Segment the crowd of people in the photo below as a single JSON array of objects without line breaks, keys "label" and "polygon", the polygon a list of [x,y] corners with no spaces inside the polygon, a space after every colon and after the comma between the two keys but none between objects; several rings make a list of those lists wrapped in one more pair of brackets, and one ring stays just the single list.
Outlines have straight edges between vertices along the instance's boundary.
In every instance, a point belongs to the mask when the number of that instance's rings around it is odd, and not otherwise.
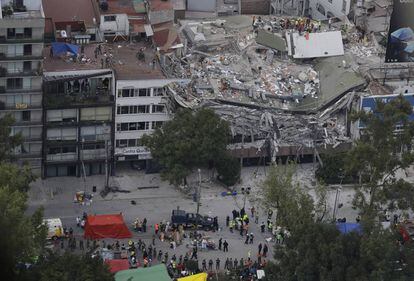
[{"label": "crowd of people", "polygon": [[[252,223],[256,224],[267,237],[271,232],[274,242],[283,243],[284,238],[287,234],[286,230],[273,226],[272,221],[273,212],[270,210],[263,214],[267,220],[266,226],[263,221],[259,227],[259,214],[253,206],[248,215],[244,208],[232,211],[231,215],[226,217],[226,227],[230,234],[224,234],[223,229],[218,227],[212,230],[217,231],[219,238],[215,241],[204,232],[196,231],[186,231],[182,225],[172,225],[167,221],[163,221],[149,225],[147,218],[140,219],[136,218],[132,225],[134,230],[145,235],[146,239],[130,240],[126,245],[120,241],[94,240],[85,240],[81,238],[75,238],[72,227],[68,230],[67,239],[61,240],[61,250],[67,247],[72,251],[79,250],[97,254],[107,251],[120,254],[122,258],[128,258],[131,268],[138,267],[149,267],[156,263],[164,263],[172,276],[180,277],[203,271],[213,275],[218,272],[233,273],[238,274],[242,277],[255,276],[258,269],[264,268],[269,257],[270,240],[257,237],[253,230]],[[245,245],[249,245],[247,254],[237,257],[233,254],[229,254],[230,247],[229,238],[234,235],[233,239],[242,236]],[[76,223],[79,228],[84,228],[87,216],[85,212],[82,217],[76,217]],[[185,253],[180,255],[183,251],[176,251],[176,247],[186,244]],[[211,250],[216,250],[225,252],[213,258]],[[256,238],[257,252],[251,250],[251,246],[255,243]],[[205,259],[205,251],[210,252]],[[162,243],[166,243],[170,245],[166,247]]]}]

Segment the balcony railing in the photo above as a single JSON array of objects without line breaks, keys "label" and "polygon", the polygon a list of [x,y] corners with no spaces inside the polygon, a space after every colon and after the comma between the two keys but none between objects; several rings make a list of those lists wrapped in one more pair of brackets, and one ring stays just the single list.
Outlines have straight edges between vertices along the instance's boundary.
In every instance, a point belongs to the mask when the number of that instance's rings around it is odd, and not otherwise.
[{"label": "balcony railing", "polygon": [[11,72],[6,69],[2,67],[0,67],[0,77],[12,77],[31,76],[37,76],[41,75],[41,72],[35,69],[22,69]]},{"label": "balcony railing", "polygon": [[34,38],[31,36],[23,36],[19,37],[9,38],[5,36],[0,36],[0,44],[11,44],[16,43],[14,44],[29,43],[41,43],[45,40],[42,38]]},{"label": "balcony railing", "polygon": [[48,154],[46,157],[47,161],[70,161],[77,160],[77,153],[61,153],[59,154]]},{"label": "balcony railing", "polygon": [[68,136],[49,136],[47,137],[47,141],[77,141],[77,136],[75,135],[70,135]]},{"label": "balcony railing", "polygon": [[49,108],[57,108],[69,106],[73,107],[74,106],[86,106],[91,105],[110,104],[114,102],[114,96],[110,95],[110,91],[101,91],[103,92],[95,93],[69,94],[65,95],[57,94],[44,94],[45,106]]},{"label": "balcony railing", "polygon": [[35,54],[29,53],[31,54],[16,54],[12,55],[3,53],[0,53],[0,61],[5,61],[14,60],[12,61],[19,60],[42,60],[43,58],[42,54],[37,55]]},{"label": "balcony railing", "polygon": [[10,104],[6,103],[0,101],[0,110],[19,110],[36,109],[40,109],[41,107],[41,102],[34,102],[30,104],[24,103],[14,103]]},{"label": "balcony railing", "polygon": [[106,153],[105,149],[97,149],[95,150],[81,150],[81,159],[85,160],[98,159],[103,159],[106,157]]}]

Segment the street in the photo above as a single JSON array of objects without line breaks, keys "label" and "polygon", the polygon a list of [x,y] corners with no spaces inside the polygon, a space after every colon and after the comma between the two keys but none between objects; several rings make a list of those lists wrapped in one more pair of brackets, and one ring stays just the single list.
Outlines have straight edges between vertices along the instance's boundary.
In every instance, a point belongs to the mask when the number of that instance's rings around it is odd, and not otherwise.
[{"label": "street", "polygon": [[[196,212],[196,203],[192,201],[192,196],[186,195],[167,183],[160,180],[159,174],[146,174],[132,170],[118,172],[118,176],[111,178],[110,182],[111,186],[116,185],[121,189],[131,191],[127,193],[109,193],[104,199],[98,194],[104,183],[104,176],[95,176],[87,177],[85,183],[83,178],[66,177],[52,178],[36,181],[29,192],[30,196],[28,212],[33,212],[38,206],[44,206],[44,218],[61,218],[64,226],[68,228],[73,227],[75,237],[81,238],[84,231],[76,226],[76,216],[82,217],[83,212],[90,214],[101,214],[122,213],[126,223],[131,230],[133,221],[137,218],[141,219],[148,218],[148,229],[146,233],[133,232],[133,240],[142,239],[148,246],[154,233],[154,224],[170,220],[172,210],[178,207],[188,212]],[[270,232],[260,233],[259,223],[267,221],[265,210],[261,209],[259,204],[254,206],[261,216],[257,225],[250,216],[250,227],[249,232],[254,234],[254,243],[245,245],[245,237],[241,237],[238,231],[231,233],[225,223],[227,214],[230,218],[233,209],[239,210],[243,207],[244,195],[222,197],[221,192],[226,190],[208,181],[208,176],[203,174],[202,179],[202,184],[200,214],[218,217],[220,229],[216,232],[209,231],[204,234],[210,237],[218,244],[219,237],[229,242],[229,252],[225,253],[217,250],[199,251],[199,264],[204,258],[205,260],[220,258],[222,267],[226,258],[246,259],[250,255],[252,259],[256,260],[258,243],[266,244],[265,238],[270,238]],[[168,250],[170,258],[174,253],[178,257],[191,250],[188,246],[190,242],[188,238],[174,250],[169,248],[169,243],[156,240],[155,248],[164,252]],[[83,206],[74,202],[74,196],[76,192],[81,190],[92,191],[92,186],[98,186],[91,204]],[[255,194],[251,193],[246,201],[246,212],[250,215],[250,204],[249,200],[254,201]],[[244,184],[259,184],[263,175],[259,172],[256,180],[244,181]],[[189,184],[197,184],[197,176],[189,179]],[[252,169],[244,169],[244,176],[248,176]],[[268,257],[272,255],[272,241],[269,245],[269,252]],[[119,242],[127,245],[128,239]],[[131,204],[132,199],[137,203],[135,205]],[[144,189],[137,189],[144,186]]]}]

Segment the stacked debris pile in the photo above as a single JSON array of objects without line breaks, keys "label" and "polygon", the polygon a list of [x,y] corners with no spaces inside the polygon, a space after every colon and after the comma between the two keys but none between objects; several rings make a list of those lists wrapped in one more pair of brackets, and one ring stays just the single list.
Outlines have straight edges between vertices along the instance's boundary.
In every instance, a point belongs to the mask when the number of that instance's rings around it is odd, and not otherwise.
[{"label": "stacked debris pile", "polygon": [[350,141],[346,134],[345,124],[339,119],[334,116],[326,116],[322,122],[315,115],[296,115],[268,110],[262,110],[221,104],[211,101],[204,101],[201,106],[210,108],[216,112],[221,118],[229,122],[233,138],[241,134],[244,140],[250,140],[242,144],[238,143],[229,146],[236,149],[239,146],[253,146],[259,148],[263,147],[267,142],[271,147],[271,151],[277,154],[279,147],[294,147],[299,148],[304,147],[308,148],[334,146],[341,142]]}]

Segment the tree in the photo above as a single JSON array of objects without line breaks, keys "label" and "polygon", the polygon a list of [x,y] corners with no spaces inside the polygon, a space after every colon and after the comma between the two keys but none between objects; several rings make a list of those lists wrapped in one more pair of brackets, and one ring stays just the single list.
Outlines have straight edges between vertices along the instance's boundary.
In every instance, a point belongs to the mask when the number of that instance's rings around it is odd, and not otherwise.
[{"label": "tree", "polygon": [[235,185],[238,181],[240,177],[241,167],[239,160],[227,154],[226,154],[220,158],[218,162],[217,160],[217,165],[218,179],[227,186],[231,186]]},{"label": "tree", "polygon": [[18,134],[11,136],[11,127],[14,123],[15,121],[13,117],[9,114],[7,114],[2,118],[0,118],[0,161],[8,160],[12,157],[11,153],[13,149],[14,148],[22,143],[22,138],[20,134]]},{"label": "tree", "polygon": [[290,234],[285,237],[283,245],[276,244],[274,257],[276,262],[267,264],[266,273],[266,280],[279,281],[308,281],[331,280],[342,281],[361,280],[365,281],[378,280],[413,280],[413,245],[408,245],[400,248],[396,241],[396,233],[375,224],[369,233],[362,232],[362,234],[355,233],[343,234],[339,232],[334,224],[329,223],[324,219],[326,196],[323,186],[316,189],[316,202],[297,184],[293,184],[294,165],[290,164],[286,166],[277,166],[272,168],[268,177],[264,183],[264,197],[267,206],[275,209],[277,213],[276,224],[288,230]]},{"label": "tree", "polygon": [[361,122],[364,127],[361,131],[361,137],[347,154],[346,161],[346,170],[348,174],[357,174],[361,177],[365,175],[369,175],[363,182],[355,186],[356,190],[356,195],[354,199],[354,206],[363,212],[363,220],[367,221],[364,216],[372,218],[378,216],[378,212],[386,203],[390,209],[406,209],[414,207],[414,189],[412,185],[402,178],[396,175],[396,171],[402,171],[414,163],[414,153],[412,149],[412,143],[414,135],[414,123],[409,118],[412,113],[412,106],[403,96],[399,96],[386,104],[377,99],[375,112],[370,112],[362,111],[353,115],[353,120]]},{"label": "tree", "polygon": [[311,222],[313,220],[312,215],[314,208],[314,203],[311,197],[297,184],[293,184],[293,178],[296,167],[294,163],[290,163],[285,165],[280,165],[271,167],[269,174],[264,183],[264,192],[265,204],[270,208],[276,210],[276,221],[277,225],[291,229],[296,227],[302,224]]},{"label": "tree", "polygon": [[109,267],[105,264],[101,258],[96,257],[92,257],[89,255],[78,255],[66,252],[62,256],[54,253],[49,253],[44,259],[40,260],[38,264],[34,265],[31,269],[26,272],[26,280],[47,281],[53,280],[68,281],[111,281],[115,280],[113,274],[109,271]]},{"label": "tree", "polygon": [[144,145],[150,149],[152,155],[164,168],[161,174],[163,178],[168,180],[174,184],[179,184],[186,183],[186,177],[196,168],[216,167],[221,158],[226,154],[226,147],[230,138],[230,130],[227,122],[223,120],[211,110],[203,108],[193,112],[188,109],[182,109],[178,110],[173,119],[165,124],[151,135],[145,135],[142,140]]},{"label": "tree", "polygon": [[32,216],[25,216],[27,195],[19,190],[4,185],[0,187],[0,241],[1,256],[0,254],[0,269],[2,278],[6,280],[17,280],[18,272],[17,263],[33,263],[41,253],[43,249],[46,237],[46,227],[42,226],[42,209],[37,210]]},{"label": "tree", "polygon": [[29,189],[29,184],[35,180],[35,176],[32,173],[30,167],[26,166],[19,168],[16,165],[8,163],[0,163],[0,183],[6,184],[10,187],[19,191],[23,192],[27,192]]}]

